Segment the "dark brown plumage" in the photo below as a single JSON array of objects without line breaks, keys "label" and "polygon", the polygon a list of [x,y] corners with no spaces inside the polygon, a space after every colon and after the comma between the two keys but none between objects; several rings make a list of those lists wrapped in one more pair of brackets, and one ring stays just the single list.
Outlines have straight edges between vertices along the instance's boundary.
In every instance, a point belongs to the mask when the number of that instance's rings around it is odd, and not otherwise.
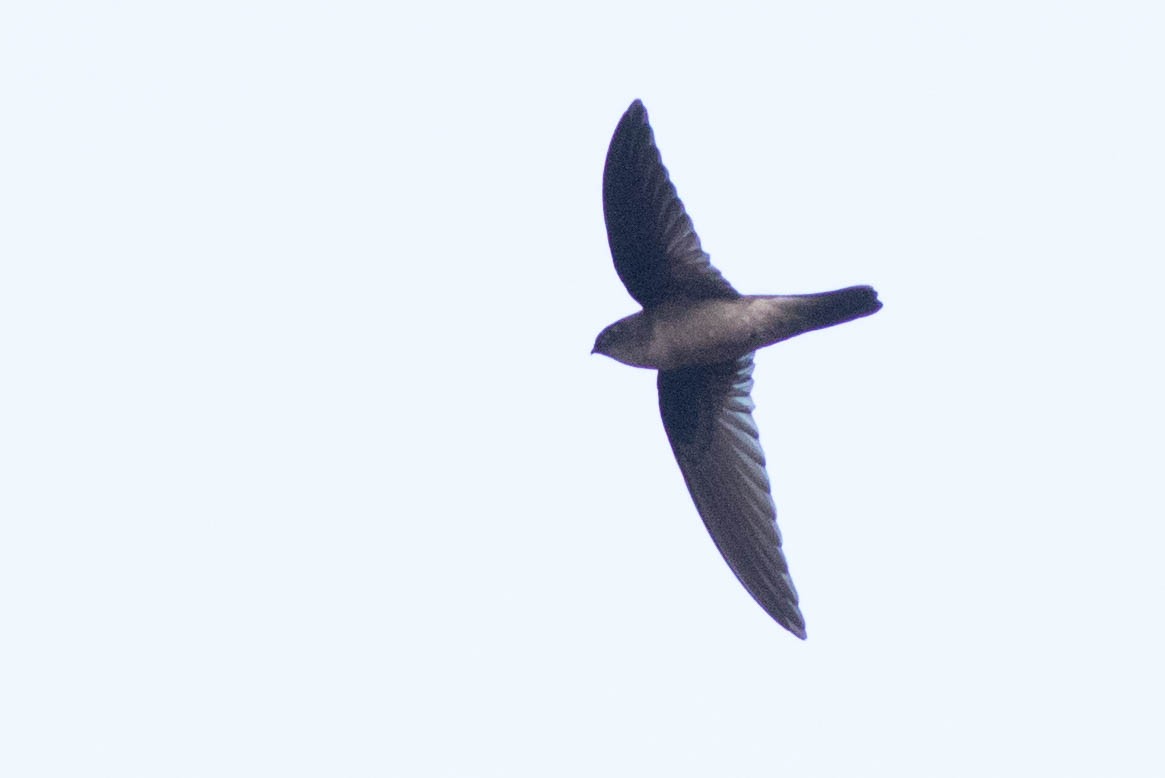
[{"label": "dark brown plumage", "polygon": [[596,339],[594,350],[630,365],[658,369],[659,405],[664,426],[692,499],[718,549],[747,591],[780,624],[803,640],[807,633],[782,548],[751,399],[754,350],[799,334],[872,314],[882,307],[873,288],[863,286],[812,295],[744,296],[736,291],[710,262],[661,160],[643,104],[637,100],[625,112],[611,140],[604,171],[603,202],[610,247],[619,278],[643,310],[607,327]]}]

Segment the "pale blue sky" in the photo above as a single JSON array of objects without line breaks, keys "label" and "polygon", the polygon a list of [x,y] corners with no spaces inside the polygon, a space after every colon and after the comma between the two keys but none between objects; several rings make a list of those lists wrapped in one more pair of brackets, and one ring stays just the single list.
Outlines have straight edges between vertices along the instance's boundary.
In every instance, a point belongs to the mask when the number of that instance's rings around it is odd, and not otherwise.
[{"label": "pale blue sky", "polygon": [[[0,774],[16,776],[518,776],[1161,775],[1165,709],[1161,368],[1165,110],[1161,102],[1165,16],[1156,3],[731,3],[700,12],[674,4],[586,4],[586,8],[459,3],[401,12],[384,3],[6,3],[0,14],[0,364],[0,625]],[[645,100],[665,162],[715,264],[743,292],[810,292],[869,282],[886,304],[876,316],[778,345],[758,356],[754,397],[786,548],[810,632],[804,644],[777,627],[741,589],[704,533],[658,422],[653,374],[587,355],[596,332],[635,309],[610,265],[599,198],[603,155],[619,116],[634,97]]]}]

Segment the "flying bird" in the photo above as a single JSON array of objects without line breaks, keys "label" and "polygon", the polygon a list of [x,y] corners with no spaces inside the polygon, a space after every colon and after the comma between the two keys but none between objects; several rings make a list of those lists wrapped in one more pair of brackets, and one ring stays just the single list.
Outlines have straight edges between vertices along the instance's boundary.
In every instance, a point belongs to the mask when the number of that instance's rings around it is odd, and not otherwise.
[{"label": "flying bird", "polygon": [[609,243],[617,275],[642,310],[607,326],[598,336],[592,350],[628,365],[658,370],[659,405],[665,431],[697,510],[719,551],[745,589],[775,621],[801,639],[806,637],[805,624],[785,557],[750,395],[755,350],[789,338],[872,314],[882,307],[874,289],[864,285],[816,294],[782,295],[741,295],[710,262],[661,159],[644,105],[636,99],[621,118],[610,143],[603,176],[603,205]]}]

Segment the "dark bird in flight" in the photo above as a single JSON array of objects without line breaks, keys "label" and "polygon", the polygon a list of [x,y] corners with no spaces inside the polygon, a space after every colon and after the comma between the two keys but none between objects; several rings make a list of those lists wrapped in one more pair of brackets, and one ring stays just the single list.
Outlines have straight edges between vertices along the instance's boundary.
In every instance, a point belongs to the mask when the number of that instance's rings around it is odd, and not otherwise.
[{"label": "dark bird in flight", "polygon": [[805,624],[784,555],[751,399],[753,357],[755,350],[803,333],[873,314],[882,307],[873,288],[861,285],[824,293],[795,295],[740,295],[711,264],[661,160],[644,105],[636,99],[622,117],[611,140],[604,169],[603,200],[608,239],[617,275],[643,310],[607,326],[596,338],[593,350],[628,365],[658,370],[659,406],[665,430],[697,510],[719,551],[743,586],[772,618],[799,638],[806,638]]}]

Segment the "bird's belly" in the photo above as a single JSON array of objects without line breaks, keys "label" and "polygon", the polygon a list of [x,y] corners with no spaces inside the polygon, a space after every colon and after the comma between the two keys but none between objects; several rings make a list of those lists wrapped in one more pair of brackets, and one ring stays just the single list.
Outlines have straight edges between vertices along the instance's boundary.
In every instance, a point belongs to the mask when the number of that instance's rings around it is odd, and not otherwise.
[{"label": "bird's belly", "polygon": [[652,312],[652,360],[660,370],[669,370],[687,366],[719,363],[736,359],[766,344],[768,332],[766,311],[759,300],[742,298],[733,300],[711,300],[672,306],[663,306]]}]

